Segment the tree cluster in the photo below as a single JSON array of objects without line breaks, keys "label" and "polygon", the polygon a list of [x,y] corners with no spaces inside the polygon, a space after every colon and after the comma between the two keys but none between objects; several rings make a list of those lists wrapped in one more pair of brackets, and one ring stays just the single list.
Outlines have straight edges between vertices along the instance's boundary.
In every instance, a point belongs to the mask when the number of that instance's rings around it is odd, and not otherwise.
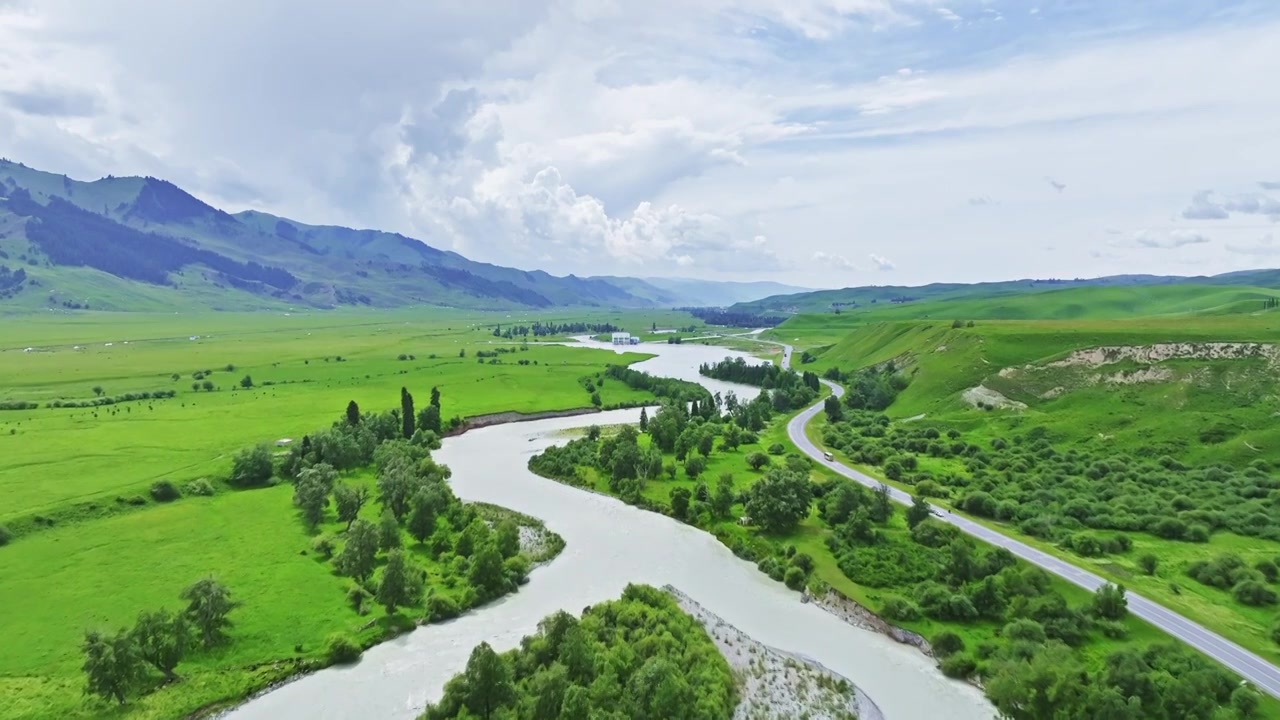
[{"label": "tree cluster", "polygon": [[519,648],[499,655],[487,643],[474,648],[464,671],[446,683],[442,700],[423,711],[422,720],[476,719],[498,720],[729,720],[737,704],[737,690],[731,668],[698,622],[682,611],[671,596],[652,587],[629,585],[620,599],[586,608],[580,620],[562,611],[541,620],[537,634],[523,638]]},{"label": "tree cluster", "polygon": [[211,578],[205,578],[184,589],[179,598],[188,604],[181,612],[175,613],[162,609],[140,613],[134,626],[112,633],[99,630],[86,630],[82,646],[87,693],[124,704],[130,695],[154,687],[155,682],[148,670],[157,670],[165,683],[179,681],[176,669],[190,651],[213,648],[229,641],[227,632],[233,624],[227,616],[239,605],[225,586]]},{"label": "tree cluster", "polygon": [[747,363],[743,358],[738,357],[700,366],[700,374],[717,379],[760,387],[769,398],[775,411],[784,412],[803,407],[814,401],[820,388],[819,378],[815,373],[807,372],[799,374],[772,364]]}]

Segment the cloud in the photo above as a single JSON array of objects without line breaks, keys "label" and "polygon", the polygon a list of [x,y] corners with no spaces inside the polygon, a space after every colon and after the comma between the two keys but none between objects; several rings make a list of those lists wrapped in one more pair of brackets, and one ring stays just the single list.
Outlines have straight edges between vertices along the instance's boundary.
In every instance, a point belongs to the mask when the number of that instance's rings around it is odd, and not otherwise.
[{"label": "cloud", "polygon": [[975,196],[969,198],[967,202],[971,206],[983,206],[996,204],[994,200],[987,196]]},{"label": "cloud", "polygon": [[1215,203],[1210,199],[1211,191],[1199,191],[1194,195],[1190,206],[1182,211],[1182,217],[1189,219],[1225,219],[1229,217],[1229,213],[1221,206]]},{"label": "cloud", "polygon": [[964,20],[960,16],[951,10],[945,7],[935,8],[935,13],[940,17],[945,20],[956,23],[962,22]]},{"label": "cloud", "polygon": [[28,115],[54,117],[87,117],[97,114],[101,110],[99,98],[91,92],[73,89],[57,89],[40,86],[34,86],[24,90],[0,90],[0,100],[3,104]]},{"label": "cloud", "polygon": [[1259,181],[1258,185],[1264,189],[1269,190],[1280,190],[1280,181]]},{"label": "cloud", "polygon": [[1060,182],[1051,177],[1046,177],[1045,179],[1054,189],[1060,193],[1066,189],[1066,184]]},{"label": "cloud", "polygon": [[843,270],[856,271],[860,270],[853,261],[842,255],[836,254],[830,254],[823,251],[816,251],[812,257],[813,261],[825,266],[836,268]]},{"label": "cloud", "polygon": [[1272,234],[1267,234],[1254,243],[1246,245],[1228,243],[1223,246],[1227,251],[1235,254],[1244,255],[1256,258],[1268,258],[1280,256],[1280,245],[1276,244]]},{"label": "cloud", "polygon": [[868,257],[876,266],[879,271],[893,271],[897,266],[889,259],[879,255],[872,253]]},{"label": "cloud", "polygon": [[1241,194],[1224,196],[1216,200],[1211,191],[1199,191],[1193,197],[1191,205],[1182,212],[1183,217],[1189,219],[1204,219],[1221,220],[1229,218],[1231,213],[1239,213],[1249,215],[1266,215],[1273,221],[1280,221],[1280,200],[1258,194]]},{"label": "cloud", "polygon": [[1176,230],[1165,232],[1148,230],[1144,229],[1136,232],[1132,237],[1132,246],[1140,248],[1155,249],[1174,249],[1191,245],[1207,244],[1212,241],[1206,236],[1190,230]]}]

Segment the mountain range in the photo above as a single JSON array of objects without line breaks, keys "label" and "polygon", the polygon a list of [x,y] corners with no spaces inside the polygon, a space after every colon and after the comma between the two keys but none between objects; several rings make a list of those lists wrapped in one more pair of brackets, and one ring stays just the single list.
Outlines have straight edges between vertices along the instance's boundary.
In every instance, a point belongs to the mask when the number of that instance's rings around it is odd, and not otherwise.
[{"label": "mountain range", "polygon": [[86,183],[0,159],[0,308],[66,307],[109,310],[258,309],[306,306],[314,307],[430,305],[477,309],[543,308],[573,306],[624,308],[719,306],[805,290],[776,283],[743,283],[657,278],[555,276],[539,270],[528,271],[474,261],[397,233],[308,224],[254,210],[231,214],[203,202],[172,183],[152,177],[110,177]]}]

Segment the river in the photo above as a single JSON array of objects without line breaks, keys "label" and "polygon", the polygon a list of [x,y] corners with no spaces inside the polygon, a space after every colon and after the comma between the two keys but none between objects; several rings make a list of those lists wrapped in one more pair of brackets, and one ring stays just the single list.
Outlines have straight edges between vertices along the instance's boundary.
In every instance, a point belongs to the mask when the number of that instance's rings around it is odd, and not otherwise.
[{"label": "river", "polygon": [[[344,720],[350,718],[410,720],[441,694],[444,683],[463,668],[473,646],[486,641],[500,651],[517,646],[520,638],[535,631],[540,619],[560,609],[577,614],[586,606],[618,597],[627,583],[671,584],[726,621],[765,644],[811,658],[858,684],[890,720],[933,718],[987,720],[996,714],[977,688],[943,678],[929,658],[882,635],[851,626],[809,603],[734,555],[709,534],[660,515],[533,475],[527,468],[528,457],[564,439],[563,430],[593,424],[636,422],[639,410],[619,410],[605,413],[488,427],[445,440],[435,457],[453,470],[452,487],[461,499],[499,504],[539,518],[567,541],[559,558],[532,573],[530,582],[513,595],[452,621],[424,627],[368,650],[356,665],[322,670],[255,698],[225,715],[231,720]],[[740,397],[752,397],[758,390],[699,377],[698,364],[723,359],[726,349],[691,345],[645,345],[637,349],[657,356],[633,367],[654,374],[701,382],[714,392],[735,391]]]}]

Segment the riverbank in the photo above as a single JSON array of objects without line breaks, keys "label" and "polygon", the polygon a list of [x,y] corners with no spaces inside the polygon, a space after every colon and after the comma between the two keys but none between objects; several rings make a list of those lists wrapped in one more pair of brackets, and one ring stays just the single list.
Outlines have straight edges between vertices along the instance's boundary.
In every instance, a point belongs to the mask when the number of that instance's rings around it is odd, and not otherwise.
[{"label": "riverbank", "polygon": [[674,597],[681,609],[701,624],[730,665],[739,683],[740,700],[733,716],[734,720],[792,720],[799,717],[814,720],[883,720],[884,716],[872,700],[849,680],[810,660],[764,645],[706,609],[675,587],[668,585],[662,589]]}]

